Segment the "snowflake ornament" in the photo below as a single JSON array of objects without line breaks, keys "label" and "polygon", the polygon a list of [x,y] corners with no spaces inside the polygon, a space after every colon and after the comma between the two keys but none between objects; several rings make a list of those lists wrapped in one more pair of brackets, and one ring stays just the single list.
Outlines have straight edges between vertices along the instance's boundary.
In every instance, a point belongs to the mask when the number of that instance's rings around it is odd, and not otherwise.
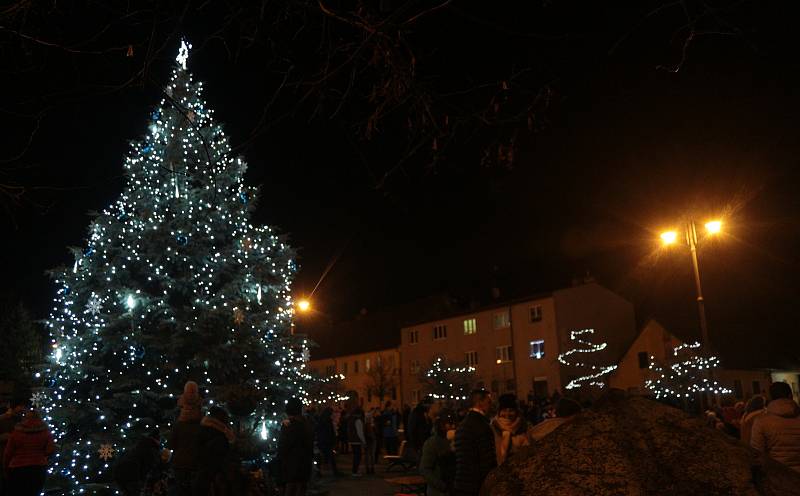
[{"label": "snowflake ornament", "polygon": [[100,449],[98,449],[99,457],[105,461],[107,461],[112,458],[113,458],[115,451],[111,444],[101,444]]},{"label": "snowflake ornament", "polygon": [[92,298],[87,304],[87,311],[93,315],[97,315],[100,313],[101,309],[101,305],[100,301],[96,298]]},{"label": "snowflake ornament", "polygon": [[47,401],[47,395],[42,392],[37,392],[32,395],[30,400],[32,405],[37,409],[41,409],[45,405]]}]

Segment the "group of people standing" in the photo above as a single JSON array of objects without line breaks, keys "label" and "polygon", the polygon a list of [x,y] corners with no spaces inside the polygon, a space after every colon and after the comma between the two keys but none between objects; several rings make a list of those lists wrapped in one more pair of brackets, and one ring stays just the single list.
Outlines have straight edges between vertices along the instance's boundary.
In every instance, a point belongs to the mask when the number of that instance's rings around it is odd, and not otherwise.
[{"label": "group of people standing", "polygon": [[[428,409],[426,417],[432,427],[432,433],[422,443],[419,470],[426,483],[428,496],[465,496],[478,494],[485,478],[493,468],[504,463],[517,452],[541,439],[581,411],[580,405],[571,399],[561,398],[556,402],[556,416],[547,418],[535,425],[525,417],[515,395],[507,394],[499,396],[496,409],[491,393],[484,390],[474,390],[470,396],[470,407],[461,418],[449,410],[431,405]],[[414,424],[410,423],[410,442],[417,443]],[[415,422],[420,423],[423,418],[418,416]],[[491,416],[492,411],[498,412],[495,416]]]},{"label": "group of people standing", "polygon": [[740,438],[743,443],[752,447],[794,470],[800,472],[800,406],[794,401],[791,387],[786,382],[775,382],[770,385],[768,398],[760,394],[752,396],[747,402],[737,402],[731,397],[722,398],[721,405],[706,412],[707,419],[710,424],[734,437]]}]

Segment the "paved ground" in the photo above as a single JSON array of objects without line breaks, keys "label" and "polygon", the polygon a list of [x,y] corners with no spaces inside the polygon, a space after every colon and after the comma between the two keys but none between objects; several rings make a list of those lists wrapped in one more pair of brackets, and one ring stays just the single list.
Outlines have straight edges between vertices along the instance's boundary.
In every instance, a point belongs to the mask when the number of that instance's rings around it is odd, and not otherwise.
[{"label": "paved ground", "polygon": [[358,478],[351,477],[350,472],[352,461],[351,455],[337,455],[337,465],[341,471],[348,475],[338,478],[330,477],[327,470],[323,472],[325,474],[320,481],[319,487],[322,491],[327,491],[329,496],[392,496],[400,492],[400,487],[389,483],[385,480],[406,475],[417,475],[415,468],[405,473],[397,468],[386,474],[386,463],[376,465],[375,475],[364,475]]}]

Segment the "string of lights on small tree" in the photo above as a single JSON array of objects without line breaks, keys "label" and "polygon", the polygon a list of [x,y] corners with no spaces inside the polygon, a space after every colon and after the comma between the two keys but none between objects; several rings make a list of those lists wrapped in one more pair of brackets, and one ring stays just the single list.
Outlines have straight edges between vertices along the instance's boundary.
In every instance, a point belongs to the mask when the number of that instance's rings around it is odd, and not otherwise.
[{"label": "string of lights on small tree", "polygon": [[558,361],[564,365],[590,371],[589,373],[572,380],[566,385],[566,389],[575,389],[587,385],[602,388],[606,386],[602,378],[617,368],[617,365],[595,365],[568,358],[574,355],[579,354],[599,352],[607,348],[607,343],[595,344],[581,337],[581,336],[594,334],[594,329],[589,328],[570,332],[570,340],[581,346],[570,350],[558,355]]},{"label": "string of lights on small tree", "polygon": [[202,83],[193,81],[186,69],[191,45],[183,41],[160,105],[152,111],[145,137],[132,143],[124,163],[125,185],[120,197],[91,221],[85,246],[72,249],[74,263],[51,272],[58,291],[47,323],[51,336],[52,362],[37,375],[47,388],[48,397],[43,409],[60,446],[49,471],[76,484],[106,478],[112,459],[152,426],[166,427],[174,417],[176,400],[187,380],[197,381],[208,405],[226,401],[221,392],[230,385],[248,390],[247,425],[240,432],[251,433],[264,451],[271,449],[286,399],[292,396],[307,397],[309,381],[313,380],[306,367],[308,353],[307,340],[290,332],[294,305],[289,286],[296,269],[294,253],[283,236],[270,227],[253,225],[251,219],[258,190],[245,184],[246,161],[232,154],[228,139],[202,97]]},{"label": "string of lights on small tree", "polygon": [[728,394],[733,392],[709,377],[709,371],[719,367],[720,362],[717,356],[703,356],[698,352],[701,346],[699,342],[680,344],[674,348],[672,359],[669,364],[663,365],[657,363],[654,356],[650,357],[649,369],[654,377],[645,381],[645,387],[654,393],[656,398],[672,398],[693,400],[697,393],[709,392],[715,394]]},{"label": "string of lights on small tree", "polygon": [[475,367],[469,366],[463,366],[463,367],[448,365],[443,358],[437,357],[433,362],[430,368],[425,371],[422,375],[423,382],[428,386],[430,396],[436,399],[458,401],[462,401],[467,400],[475,379]]}]

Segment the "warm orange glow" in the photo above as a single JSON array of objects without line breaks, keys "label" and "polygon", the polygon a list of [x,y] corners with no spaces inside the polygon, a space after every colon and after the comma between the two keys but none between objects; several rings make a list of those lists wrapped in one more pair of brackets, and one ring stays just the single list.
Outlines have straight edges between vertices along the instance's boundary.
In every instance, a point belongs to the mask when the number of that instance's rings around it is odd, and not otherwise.
[{"label": "warm orange glow", "polygon": [[310,309],[311,305],[309,301],[305,299],[302,299],[298,301],[297,305],[298,309],[302,312],[306,312]]},{"label": "warm orange glow", "polygon": [[717,220],[713,220],[706,223],[705,226],[706,229],[709,234],[716,234],[720,232],[721,232],[721,225],[722,225],[721,221]]},{"label": "warm orange glow", "polygon": [[660,235],[662,242],[666,245],[670,245],[675,243],[677,239],[677,233],[674,231],[668,231],[664,232]]}]

